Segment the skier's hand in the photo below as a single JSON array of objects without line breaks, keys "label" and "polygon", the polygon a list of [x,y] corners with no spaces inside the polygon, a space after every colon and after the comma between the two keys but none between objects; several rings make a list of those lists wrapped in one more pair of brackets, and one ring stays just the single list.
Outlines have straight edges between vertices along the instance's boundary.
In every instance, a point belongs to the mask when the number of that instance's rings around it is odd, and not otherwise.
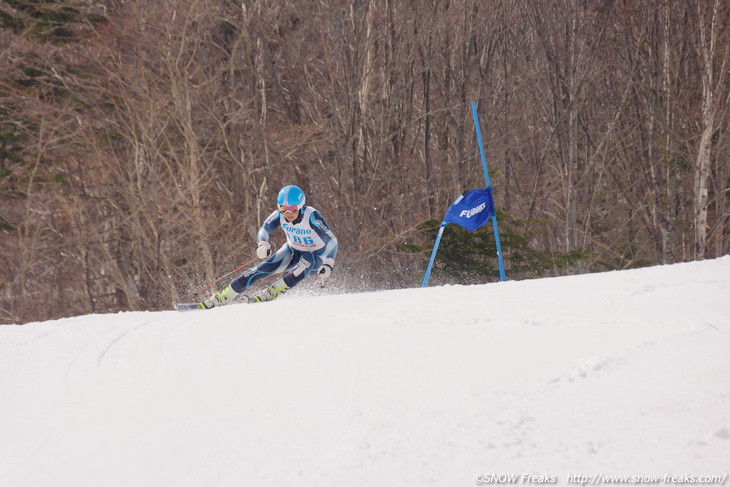
[{"label": "skier's hand", "polygon": [[271,249],[271,245],[266,241],[261,241],[258,246],[257,250],[256,251],[258,258],[263,259],[265,259],[270,256],[272,252]]},{"label": "skier's hand", "polygon": [[323,264],[320,268],[317,273],[320,278],[324,279],[328,278],[331,273],[332,269],[332,267],[331,266],[327,264]]},{"label": "skier's hand", "polygon": [[317,273],[320,278],[325,279],[329,277],[331,273],[334,264],[334,260],[329,258],[323,259],[323,265],[318,269]]}]

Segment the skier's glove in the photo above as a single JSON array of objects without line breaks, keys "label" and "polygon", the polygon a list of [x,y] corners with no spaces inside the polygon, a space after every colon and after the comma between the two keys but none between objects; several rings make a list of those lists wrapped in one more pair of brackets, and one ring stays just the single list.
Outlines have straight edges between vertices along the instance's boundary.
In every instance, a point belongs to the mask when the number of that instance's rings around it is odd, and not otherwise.
[{"label": "skier's glove", "polygon": [[323,265],[318,269],[317,273],[320,278],[325,279],[329,277],[331,273],[334,264],[334,260],[330,258],[323,259]]},{"label": "skier's glove", "polygon": [[261,241],[258,246],[256,251],[258,258],[263,259],[265,259],[270,256],[272,252],[271,249],[269,242],[265,241]]}]

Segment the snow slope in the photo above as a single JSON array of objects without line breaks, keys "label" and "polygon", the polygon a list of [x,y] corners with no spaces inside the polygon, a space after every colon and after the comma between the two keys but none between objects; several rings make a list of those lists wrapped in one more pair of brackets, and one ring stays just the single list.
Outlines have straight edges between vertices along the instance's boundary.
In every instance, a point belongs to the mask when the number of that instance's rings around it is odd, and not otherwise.
[{"label": "snow slope", "polygon": [[577,475],[718,476],[714,484],[727,483],[730,470],[730,256],[715,260],[618,272],[526,281],[312,297],[291,295],[272,303],[232,306],[202,312],[138,312],[84,316],[21,326],[0,326],[0,486],[138,487],[143,486],[469,486],[490,483],[503,475],[519,475],[515,483],[523,485],[545,480],[564,485],[581,480]]}]

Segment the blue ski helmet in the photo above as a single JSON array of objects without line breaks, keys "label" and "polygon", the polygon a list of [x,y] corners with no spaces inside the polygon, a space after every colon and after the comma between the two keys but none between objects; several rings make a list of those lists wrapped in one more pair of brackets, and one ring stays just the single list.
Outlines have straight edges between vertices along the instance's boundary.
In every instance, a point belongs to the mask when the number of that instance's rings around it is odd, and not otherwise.
[{"label": "blue ski helmet", "polygon": [[278,195],[277,204],[281,212],[283,207],[296,207],[296,210],[300,210],[305,204],[305,194],[300,187],[293,185],[289,185],[282,188]]}]

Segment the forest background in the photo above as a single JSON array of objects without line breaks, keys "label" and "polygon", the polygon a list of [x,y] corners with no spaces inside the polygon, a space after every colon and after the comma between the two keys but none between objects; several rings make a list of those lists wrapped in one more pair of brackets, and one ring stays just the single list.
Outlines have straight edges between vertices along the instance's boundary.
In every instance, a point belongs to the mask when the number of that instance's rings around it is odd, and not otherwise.
[{"label": "forest background", "polygon": [[[320,210],[340,240],[340,251],[327,293],[419,286],[438,224],[452,201],[462,192],[485,186],[469,103],[476,100],[499,215],[507,277],[513,279],[617,269],[721,256],[730,250],[730,78],[730,3],[719,0],[445,0],[441,1],[361,0],[350,2],[323,0],[0,0],[0,323],[19,323],[94,312],[169,309],[172,301],[189,300],[196,289],[254,257],[255,232],[274,207],[281,186],[296,183],[307,192],[308,203]],[[491,225],[473,234],[450,228],[444,239],[432,283],[484,282],[497,276]]]}]

